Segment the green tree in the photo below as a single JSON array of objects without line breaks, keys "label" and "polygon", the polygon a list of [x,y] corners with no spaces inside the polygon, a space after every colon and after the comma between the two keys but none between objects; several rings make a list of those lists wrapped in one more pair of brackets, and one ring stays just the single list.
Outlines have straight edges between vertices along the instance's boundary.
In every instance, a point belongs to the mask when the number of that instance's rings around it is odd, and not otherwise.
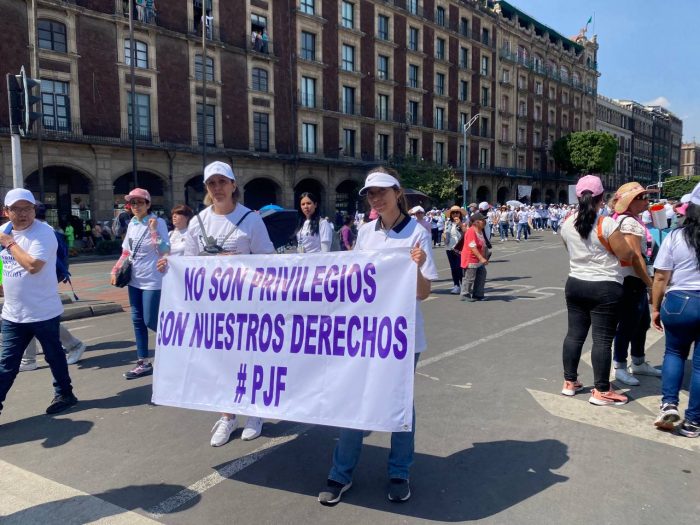
[{"label": "green tree", "polygon": [[590,130],[591,131],[576,132],[571,134],[569,145],[571,163],[577,171],[585,173],[609,173],[613,168],[618,147],[616,139],[609,133]]},{"label": "green tree", "polygon": [[662,197],[669,199],[680,199],[684,194],[692,192],[693,188],[700,182],[700,176],[694,176],[687,179],[688,180],[679,178],[664,183],[662,189]]},{"label": "green tree", "polygon": [[552,154],[560,170],[561,170],[567,173],[572,173],[575,171],[570,159],[570,146],[571,134],[568,134],[555,141],[552,147]]},{"label": "green tree", "polygon": [[388,165],[397,170],[401,178],[401,182],[403,187],[417,190],[429,196],[435,204],[443,205],[453,201],[455,196],[455,192],[460,183],[451,167],[440,165],[413,157],[393,158]]}]

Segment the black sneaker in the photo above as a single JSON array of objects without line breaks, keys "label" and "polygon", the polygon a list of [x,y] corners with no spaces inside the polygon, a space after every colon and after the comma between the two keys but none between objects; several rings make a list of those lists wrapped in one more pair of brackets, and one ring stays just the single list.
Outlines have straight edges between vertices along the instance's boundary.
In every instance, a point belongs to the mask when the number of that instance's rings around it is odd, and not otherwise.
[{"label": "black sneaker", "polygon": [[676,405],[671,403],[665,403],[661,406],[659,414],[654,423],[657,428],[665,430],[673,430],[677,422],[681,419]]},{"label": "black sneaker", "polygon": [[411,494],[410,490],[409,481],[405,479],[392,478],[389,483],[388,490],[388,500],[395,502],[405,502],[410,498]]},{"label": "black sneaker", "polygon": [[336,504],[341,500],[342,494],[351,488],[352,482],[344,485],[341,483],[331,479],[327,480],[327,485],[325,489],[319,493],[318,500],[322,505],[328,506],[332,506]]},{"label": "black sneaker", "polygon": [[696,438],[700,436],[700,422],[692,422],[685,419],[682,424],[678,428],[678,433],[686,437],[692,438]]},{"label": "black sneaker", "polygon": [[123,374],[127,380],[134,379],[150,375],[153,373],[153,368],[151,363],[137,362],[137,365],[131,370]]},{"label": "black sneaker", "polygon": [[77,404],[78,400],[72,393],[68,395],[56,395],[53,399],[50,405],[47,407],[46,412],[48,414],[55,414],[63,411]]}]

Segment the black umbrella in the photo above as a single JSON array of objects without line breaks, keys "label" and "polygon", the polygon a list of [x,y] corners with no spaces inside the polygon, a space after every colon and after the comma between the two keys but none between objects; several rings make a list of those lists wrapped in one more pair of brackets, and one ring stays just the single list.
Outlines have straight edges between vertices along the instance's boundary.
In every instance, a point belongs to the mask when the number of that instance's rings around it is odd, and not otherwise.
[{"label": "black umbrella", "polygon": [[298,218],[298,214],[296,210],[282,209],[268,209],[260,211],[260,215],[265,223],[269,236],[273,244],[276,249],[284,246],[289,243],[294,234],[297,224]]}]

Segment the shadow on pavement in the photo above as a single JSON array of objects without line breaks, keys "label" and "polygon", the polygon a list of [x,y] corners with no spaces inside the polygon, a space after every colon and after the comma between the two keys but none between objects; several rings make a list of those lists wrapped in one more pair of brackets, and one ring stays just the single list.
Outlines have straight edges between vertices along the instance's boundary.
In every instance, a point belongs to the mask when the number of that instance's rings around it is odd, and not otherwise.
[{"label": "shadow on pavement", "polygon": [[[353,481],[353,487],[344,495],[340,505],[352,505],[425,520],[455,522],[480,519],[495,515],[569,478],[550,472],[561,467],[569,460],[567,446],[559,441],[550,439],[532,442],[508,440],[474,444],[471,448],[459,451],[447,457],[416,454],[411,479],[412,499],[404,504],[389,503],[386,496],[386,469],[388,454],[387,448],[365,444]],[[324,486],[330,465],[333,442],[310,447],[308,441],[298,439],[284,446],[283,458],[278,451],[264,458],[251,468],[245,469],[233,478],[238,481],[273,489],[303,494],[315,497]],[[331,508],[321,512],[334,512]]]},{"label": "shadow on pavement", "polygon": [[505,276],[501,277],[489,278],[489,282],[506,281],[513,281],[523,279],[529,279],[532,277],[530,276]]},{"label": "shadow on pavement", "polygon": [[[2,520],[3,525],[20,525],[39,523],[56,523],[69,524],[90,523],[102,519],[109,523],[109,517],[121,514],[124,510],[146,509],[173,494],[181,491],[187,487],[178,485],[164,484],[147,484],[145,485],[133,485],[109,490],[89,496],[82,495],[41,504],[4,516]],[[201,495],[195,495],[174,512],[178,512],[189,509],[201,501]],[[97,505],[93,497],[106,501],[117,506]]]},{"label": "shadow on pavement", "polygon": [[[115,342],[106,343],[89,347],[87,351],[77,365],[81,369],[89,368],[90,369],[102,369],[118,367],[122,366],[127,367],[135,361],[136,354],[133,341],[113,341]],[[112,352],[99,355],[93,355],[93,351],[108,350],[115,348],[126,348],[131,349],[118,352]]]}]

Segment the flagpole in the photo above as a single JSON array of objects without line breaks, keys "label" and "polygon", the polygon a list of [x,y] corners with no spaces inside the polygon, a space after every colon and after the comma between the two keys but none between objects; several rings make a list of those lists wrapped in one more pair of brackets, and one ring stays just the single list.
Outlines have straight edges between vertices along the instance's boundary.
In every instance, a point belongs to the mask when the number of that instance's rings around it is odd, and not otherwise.
[{"label": "flagpole", "polygon": [[592,32],[594,36],[596,34],[595,29],[595,10],[593,13],[593,30]]}]

